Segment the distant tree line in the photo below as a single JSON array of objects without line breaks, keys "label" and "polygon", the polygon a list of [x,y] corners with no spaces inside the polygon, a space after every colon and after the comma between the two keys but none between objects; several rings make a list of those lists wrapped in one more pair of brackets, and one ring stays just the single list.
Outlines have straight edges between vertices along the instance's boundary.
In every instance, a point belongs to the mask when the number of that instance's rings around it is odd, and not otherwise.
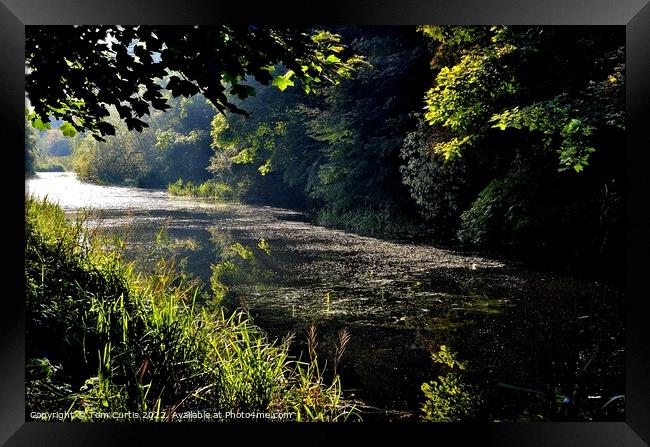
[{"label": "distant tree line", "polygon": [[73,138],[73,155],[72,166],[80,178],[86,181],[109,184],[125,184],[141,187],[164,187],[180,178],[195,182],[202,182],[209,179],[209,174],[206,168],[212,153],[209,132],[210,124],[215,115],[215,108],[201,96],[170,99],[172,106],[168,112],[153,111],[148,121],[148,127],[140,133],[129,131],[115,111],[109,116],[109,122],[116,127],[116,134],[102,142],[98,141],[88,134],[79,134]]}]

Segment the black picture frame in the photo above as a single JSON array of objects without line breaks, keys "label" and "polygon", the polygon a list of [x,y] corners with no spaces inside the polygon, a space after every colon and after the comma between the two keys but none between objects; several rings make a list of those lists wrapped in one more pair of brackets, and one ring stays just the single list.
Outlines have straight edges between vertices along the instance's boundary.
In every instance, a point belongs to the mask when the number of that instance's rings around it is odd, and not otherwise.
[{"label": "black picture frame", "polygon": [[626,221],[627,229],[626,282],[627,343],[626,348],[626,422],[613,422],[501,424],[370,424],[347,425],[255,424],[146,424],[25,422],[24,397],[24,333],[22,244],[24,199],[19,170],[3,176],[6,207],[3,258],[9,260],[1,271],[3,284],[0,317],[0,442],[10,446],[37,445],[122,445],[193,442],[203,438],[222,443],[234,436],[240,442],[332,444],[346,442],[352,437],[368,436],[390,442],[410,443],[422,438],[437,444],[519,446],[648,446],[650,442],[650,326],[645,321],[644,305],[649,223],[647,207],[650,176],[646,174],[650,155],[650,7],[648,0],[525,0],[479,0],[447,1],[389,0],[330,1],[319,4],[290,1],[259,4],[210,0],[181,1],[167,0],[0,0],[0,95],[3,130],[3,158],[10,167],[22,164],[24,89],[24,26],[32,24],[207,24],[211,23],[372,24],[488,24],[619,25],[626,27],[626,55],[627,135],[626,139],[627,185]]}]

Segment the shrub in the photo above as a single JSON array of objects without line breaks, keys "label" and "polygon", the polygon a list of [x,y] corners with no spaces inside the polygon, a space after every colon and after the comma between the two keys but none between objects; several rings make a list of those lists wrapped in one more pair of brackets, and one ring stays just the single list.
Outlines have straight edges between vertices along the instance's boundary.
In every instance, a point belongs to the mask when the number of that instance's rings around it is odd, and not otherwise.
[{"label": "shrub", "polygon": [[191,181],[184,182],[182,179],[178,179],[177,181],[168,185],[168,191],[173,195],[197,197],[214,199],[226,201],[234,201],[240,199],[231,185],[214,180],[209,180],[198,185],[194,185]]},{"label": "shrub", "polygon": [[516,192],[508,180],[497,179],[488,184],[480,193],[469,209],[461,213],[461,226],[458,232],[458,237],[461,242],[477,246],[492,247],[503,245],[511,245],[517,237],[517,231],[525,227],[527,220],[521,209],[522,203],[516,200]]},{"label": "shrub", "polygon": [[71,170],[71,157],[69,156],[60,157],[48,156],[42,156],[37,158],[35,163],[34,170],[44,172],[62,172]]},{"label": "shrub", "polygon": [[472,164],[479,164],[470,153],[459,159],[448,163],[443,157],[432,152],[432,147],[445,136],[419,118],[417,128],[411,132],[407,133],[402,144],[400,155],[404,162],[400,169],[402,180],[409,189],[410,194],[418,206],[418,211],[435,233],[437,239],[445,241],[453,239],[458,228],[461,213],[471,202],[472,181],[476,175],[473,171]]},{"label": "shrub", "polygon": [[422,407],[424,421],[441,422],[448,422],[465,421],[474,417],[481,401],[480,395],[475,387],[466,383],[460,372],[466,370],[466,365],[456,359],[456,354],[448,350],[446,346],[442,345],[439,352],[432,354],[432,361],[448,369],[447,375],[439,375],[437,379],[423,384],[421,388],[426,399]]}]

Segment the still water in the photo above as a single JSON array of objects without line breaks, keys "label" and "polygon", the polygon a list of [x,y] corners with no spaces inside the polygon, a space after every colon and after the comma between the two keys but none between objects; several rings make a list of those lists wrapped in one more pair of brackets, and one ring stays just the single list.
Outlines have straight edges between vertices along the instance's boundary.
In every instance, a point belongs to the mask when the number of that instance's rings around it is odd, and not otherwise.
[{"label": "still water", "polygon": [[311,323],[317,328],[319,359],[331,372],[337,331],[345,328],[352,336],[338,367],[347,396],[363,402],[365,420],[417,420],[424,397],[420,386],[443,373],[430,354],[445,344],[469,365],[464,378],[483,394],[482,415],[489,420],[516,421],[562,418],[562,399],[575,396],[571,419],[624,419],[621,398],[599,411],[611,398],[624,394],[624,330],[622,321],[623,293],[603,283],[581,281],[548,273],[532,271],[514,263],[436,248],[413,242],[391,242],[315,226],[300,212],[272,207],[214,203],[170,196],[166,191],[93,185],[78,181],[72,173],[40,173],[25,183],[27,192],[60,204],[69,215],[90,209],[90,226],[118,234],[128,242],[128,255],[145,263],[155,257],[155,246],[163,240],[170,256],[175,255],[187,271],[208,283],[212,265],[242,250],[249,253],[223,301],[228,308],[244,307],[272,339],[295,333],[294,350],[297,355],[305,346],[305,330]]}]

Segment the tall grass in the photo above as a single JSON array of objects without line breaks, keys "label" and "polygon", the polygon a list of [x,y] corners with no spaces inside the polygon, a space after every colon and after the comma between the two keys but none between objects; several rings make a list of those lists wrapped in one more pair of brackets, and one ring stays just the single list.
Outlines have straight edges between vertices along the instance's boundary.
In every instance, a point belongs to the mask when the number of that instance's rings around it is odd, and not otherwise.
[{"label": "tall grass", "polygon": [[219,182],[215,180],[210,180],[196,185],[190,181],[185,182],[181,179],[178,179],[177,181],[168,185],[168,192],[173,195],[206,198],[227,201],[238,201],[240,198],[233,187],[225,183]]},{"label": "tall grass", "polygon": [[396,237],[409,237],[415,235],[424,233],[426,230],[423,225],[408,218],[393,210],[387,206],[382,206],[376,207],[366,206],[350,210],[339,210],[332,206],[328,206],[319,210],[315,218],[316,224],[320,225],[344,230],[363,235],[391,238]]},{"label": "tall grass", "polygon": [[88,421],[103,419],[106,414],[120,413],[122,419],[139,420],[146,414],[153,420],[168,421],[185,411],[230,412],[290,412],[298,420],[333,421],[359,418],[355,407],[344,400],[338,375],[330,385],[324,383],[314,354],[308,362],[297,361],[288,355],[288,342],[271,342],[242,310],[226,315],[223,310],[197,305],[199,289],[175,274],[173,261],[160,262],[154,274],[144,273],[125,261],[120,251],[102,248],[120,246],[85,229],[82,218],[69,222],[60,207],[31,197],[26,197],[26,308],[27,372],[26,401],[27,412],[63,412],[66,419]]}]

